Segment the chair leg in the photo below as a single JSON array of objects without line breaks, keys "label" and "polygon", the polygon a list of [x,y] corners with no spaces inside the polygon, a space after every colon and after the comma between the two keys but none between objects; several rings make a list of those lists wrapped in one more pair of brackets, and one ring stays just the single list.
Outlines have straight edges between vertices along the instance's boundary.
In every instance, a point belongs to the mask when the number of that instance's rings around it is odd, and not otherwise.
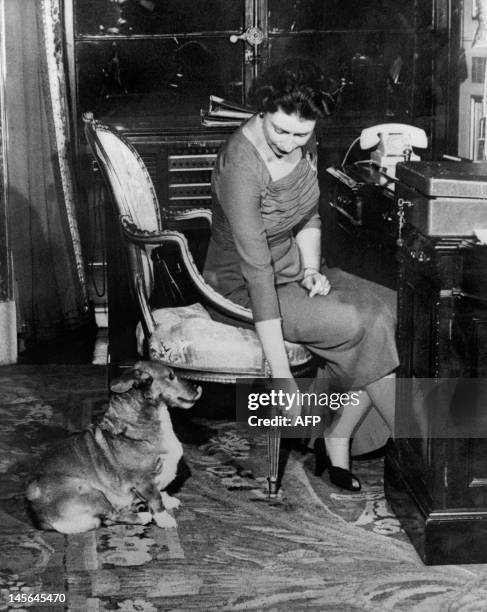
[{"label": "chair leg", "polygon": [[281,434],[279,427],[271,427],[268,431],[268,465],[269,469],[268,484],[268,498],[276,498],[278,491],[278,473],[279,465],[280,443]]}]

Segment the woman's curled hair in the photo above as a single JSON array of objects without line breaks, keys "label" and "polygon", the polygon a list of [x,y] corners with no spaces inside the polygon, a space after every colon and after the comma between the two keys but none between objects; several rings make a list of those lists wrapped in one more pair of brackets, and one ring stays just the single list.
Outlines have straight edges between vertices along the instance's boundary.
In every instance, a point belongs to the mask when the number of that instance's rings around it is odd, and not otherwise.
[{"label": "woman's curled hair", "polygon": [[318,66],[311,61],[299,58],[293,58],[271,66],[261,75],[255,79],[250,91],[250,100],[258,112],[276,112],[279,106],[286,114],[296,113],[304,119],[313,120],[329,115],[334,111],[335,101],[332,95],[328,92],[329,82]]}]

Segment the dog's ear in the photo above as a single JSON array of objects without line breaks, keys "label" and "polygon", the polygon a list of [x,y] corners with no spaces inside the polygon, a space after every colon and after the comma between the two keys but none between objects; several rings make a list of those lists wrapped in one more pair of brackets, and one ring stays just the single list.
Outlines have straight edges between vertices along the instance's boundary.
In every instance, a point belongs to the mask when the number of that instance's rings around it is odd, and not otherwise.
[{"label": "dog's ear", "polygon": [[111,382],[110,389],[116,393],[124,393],[128,391],[132,388],[138,388],[149,387],[152,383],[153,380],[151,375],[139,368],[135,368],[130,370]]}]

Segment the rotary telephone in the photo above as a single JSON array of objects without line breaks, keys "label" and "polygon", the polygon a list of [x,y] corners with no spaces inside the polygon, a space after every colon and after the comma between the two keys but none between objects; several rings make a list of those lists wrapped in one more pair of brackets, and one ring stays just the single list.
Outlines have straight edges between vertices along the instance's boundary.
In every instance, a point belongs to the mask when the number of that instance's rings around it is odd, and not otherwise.
[{"label": "rotary telephone", "polygon": [[395,177],[395,165],[400,161],[417,161],[421,158],[413,152],[413,147],[424,148],[428,147],[428,142],[426,134],[424,130],[420,128],[406,124],[392,123],[387,123],[369,127],[363,130],[360,137],[360,145],[361,149],[377,148],[371,152],[371,161],[382,169],[390,176]]}]

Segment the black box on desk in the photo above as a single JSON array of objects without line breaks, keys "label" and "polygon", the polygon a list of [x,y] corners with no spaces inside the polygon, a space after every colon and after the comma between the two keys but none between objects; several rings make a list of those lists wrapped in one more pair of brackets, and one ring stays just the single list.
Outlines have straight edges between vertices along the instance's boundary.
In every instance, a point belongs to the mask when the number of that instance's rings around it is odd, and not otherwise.
[{"label": "black box on desk", "polygon": [[397,164],[396,177],[398,181],[396,188],[396,201],[399,207],[403,209],[406,215],[406,221],[428,236],[474,236],[474,228],[487,228],[487,162],[426,161],[401,163]]}]

